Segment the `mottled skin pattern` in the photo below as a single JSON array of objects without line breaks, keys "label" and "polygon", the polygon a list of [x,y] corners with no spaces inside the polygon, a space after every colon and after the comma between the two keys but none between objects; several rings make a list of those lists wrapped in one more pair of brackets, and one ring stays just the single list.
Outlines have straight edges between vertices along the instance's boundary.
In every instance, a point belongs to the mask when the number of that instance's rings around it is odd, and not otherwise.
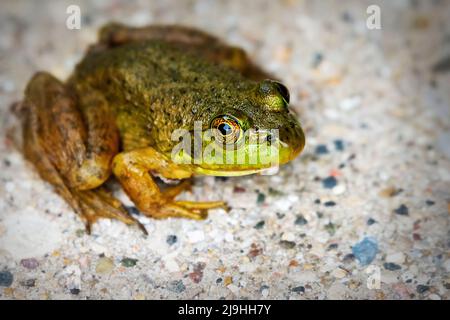
[{"label": "mottled skin pattern", "polygon": [[[153,26],[141,28],[131,28],[116,24],[109,24],[101,29],[98,43],[93,45],[65,84],[43,71],[33,76],[26,89],[22,110],[25,155],[37,168],[41,176],[53,185],[55,189],[83,218],[88,229],[99,217],[116,218],[128,224],[139,224],[102,185],[113,173],[142,214],[156,218],[177,217],[205,219],[208,209],[227,206],[222,201],[206,202],[176,201],[175,197],[190,185],[185,182],[161,192],[149,173],[155,172],[168,179],[185,179],[195,174],[238,175],[253,173],[269,166],[262,163],[221,164],[201,163],[180,164],[171,161],[171,152],[178,142],[171,139],[172,132],[176,129],[194,130],[194,121],[202,121],[202,130],[209,129],[213,119],[226,115],[232,117],[235,131],[279,129],[280,163],[288,162],[300,153],[305,142],[300,124],[288,110],[289,94],[284,86],[274,80],[263,80],[271,77],[252,64],[241,49],[226,45],[214,37],[197,30],[178,26]],[[249,155],[252,151],[240,146],[236,152]]]}]

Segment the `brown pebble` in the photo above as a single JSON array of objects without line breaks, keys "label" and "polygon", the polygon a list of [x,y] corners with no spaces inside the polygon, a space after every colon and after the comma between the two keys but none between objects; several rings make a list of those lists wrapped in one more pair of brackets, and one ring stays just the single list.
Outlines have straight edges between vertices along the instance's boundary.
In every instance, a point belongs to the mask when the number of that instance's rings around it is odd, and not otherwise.
[{"label": "brown pebble", "polygon": [[299,263],[295,260],[291,260],[289,263],[289,267],[295,267],[299,266]]},{"label": "brown pebble", "polygon": [[422,240],[422,238],[420,234],[414,233],[413,236],[413,240],[418,241]]},{"label": "brown pebble", "polygon": [[251,246],[251,248],[247,256],[250,258],[254,258],[259,255],[263,252],[262,248],[258,247],[255,243],[252,243]]},{"label": "brown pebble", "polygon": [[189,274],[189,278],[195,283],[200,283],[203,277],[203,271],[206,266],[206,264],[202,262],[198,263],[194,266],[194,271]]},{"label": "brown pebble", "polygon": [[395,196],[399,194],[402,190],[392,186],[386,188],[381,190],[379,193],[380,196],[386,198],[394,197]]}]

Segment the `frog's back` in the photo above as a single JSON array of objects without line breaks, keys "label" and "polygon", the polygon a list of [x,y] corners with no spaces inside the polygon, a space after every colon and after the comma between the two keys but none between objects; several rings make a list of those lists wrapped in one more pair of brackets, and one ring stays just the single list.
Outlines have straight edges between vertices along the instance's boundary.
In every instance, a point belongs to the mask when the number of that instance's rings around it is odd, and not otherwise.
[{"label": "frog's back", "polygon": [[78,82],[90,82],[94,87],[100,83],[120,81],[120,86],[144,86],[151,88],[188,84],[202,86],[216,82],[232,84],[242,83],[243,77],[237,72],[227,67],[216,64],[190,53],[184,52],[181,48],[160,40],[153,40],[136,43],[131,43],[102,51],[89,53],[78,65],[73,77]]}]

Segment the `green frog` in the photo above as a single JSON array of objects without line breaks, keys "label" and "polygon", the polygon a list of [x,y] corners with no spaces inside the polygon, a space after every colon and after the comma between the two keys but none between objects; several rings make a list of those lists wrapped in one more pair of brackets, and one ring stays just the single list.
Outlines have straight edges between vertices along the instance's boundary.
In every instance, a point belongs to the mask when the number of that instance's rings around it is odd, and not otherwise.
[{"label": "green frog", "polygon": [[[289,91],[285,86],[251,62],[244,50],[225,43],[213,36],[196,29],[179,26],[151,26],[135,28],[111,22],[100,29],[98,42],[89,47],[86,54],[67,81],[63,83],[47,72],[37,72],[28,83],[20,110],[23,128],[24,154],[36,167],[41,177],[53,185],[55,189],[82,218],[89,233],[93,223],[99,218],[112,218],[145,229],[124,207],[104,185],[111,175],[115,176],[127,194],[142,214],[155,218],[177,217],[195,219],[205,219],[209,209],[228,207],[224,201],[195,202],[174,199],[183,191],[190,187],[189,178],[196,175],[234,176],[255,173],[273,166],[273,162],[262,161],[263,157],[252,157],[265,146],[277,143],[277,165],[293,160],[302,150],[305,144],[305,137],[299,122],[289,108]],[[155,181],[154,176],[185,181],[162,190]],[[174,137],[174,131],[195,136],[189,140],[182,135]],[[253,139],[255,132],[259,138]],[[216,161],[230,159],[234,161]]]}]

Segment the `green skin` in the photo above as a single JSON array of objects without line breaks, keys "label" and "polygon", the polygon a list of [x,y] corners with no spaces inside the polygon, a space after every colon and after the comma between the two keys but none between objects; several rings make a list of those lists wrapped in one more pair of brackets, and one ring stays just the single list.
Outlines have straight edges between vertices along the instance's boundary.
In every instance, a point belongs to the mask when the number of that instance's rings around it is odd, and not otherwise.
[{"label": "green skin", "polygon": [[[225,115],[236,119],[241,135],[248,130],[279,130],[279,165],[295,158],[304,147],[305,139],[299,122],[288,109],[288,93],[284,86],[273,80],[263,80],[268,75],[250,63],[241,49],[228,46],[211,36],[196,30],[180,27],[159,27],[131,28],[113,24],[102,28],[100,35],[100,43],[93,47],[78,65],[65,85],[46,73],[39,73],[30,82],[25,93],[24,124],[25,154],[36,166],[44,179],[55,185],[57,191],[82,215],[88,227],[100,216],[119,219],[127,223],[138,223],[124,212],[110,195],[105,195],[100,187],[112,171],[136,205],[143,213],[156,218],[172,216],[199,219],[204,218],[208,209],[224,206],[223,202],[199,202],[175,201],[174,197],[183,190],[181,186],[165,193],[159,191],[148,172],[155,172],[167,178],[180,179],[199,174],[232,176],[255,173],[274,164],[250,161],[248,156],[257,151],[266,140],[241,145],[234,150],[219,148],[222,156],[233,151],[232,157],[244,157],[241,163],[215,163],[214,158],[206,153],[210,140],[203,142],[203,161],[193,164],[192,154],[183,153],[182,157],[189,162],[181,164],[172,161],[171,154],[179,142],[171,138],[174,129],[183,129],[193,133],[195,121],[201,121],[203,131],[207,132],[214,118]],[[46,129],[32,128],[35,122],[43,128],[54,126],[62,135],[45,135]],[[49,115],[47,109],[57,110],[57,114]],[[111,206],[122,212],[112,214]],[[200,45],[198,39],[205,40]]]}]

